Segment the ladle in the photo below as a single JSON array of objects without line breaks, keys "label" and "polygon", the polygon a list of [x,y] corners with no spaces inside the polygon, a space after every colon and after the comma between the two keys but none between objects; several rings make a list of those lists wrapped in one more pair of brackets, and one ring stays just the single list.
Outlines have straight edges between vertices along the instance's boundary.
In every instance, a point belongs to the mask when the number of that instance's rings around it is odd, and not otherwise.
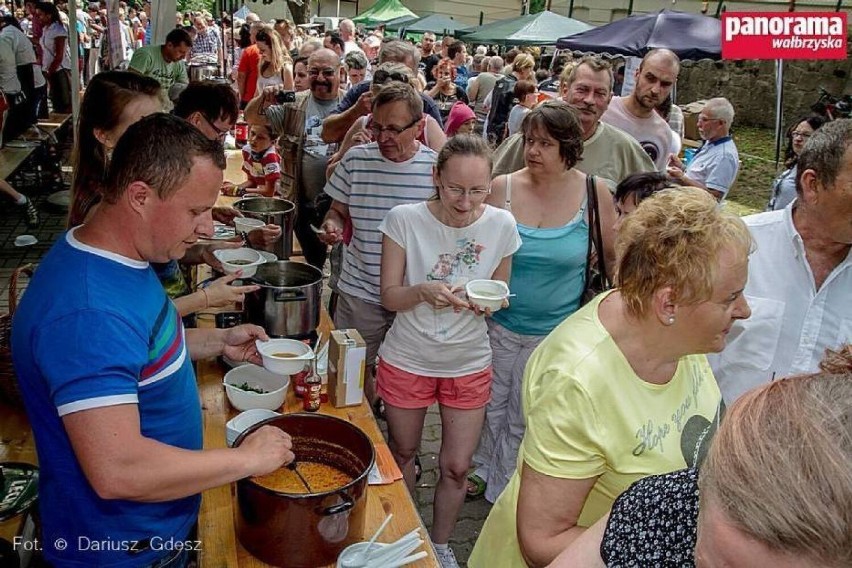
[{"label": "ladle", "polygon": [[295,458],[288,465],[287,463],[287,468],[295,472],[298,477],[309,493],[313,493],[313,491],[306,480],[297,468],[297,462]]}]

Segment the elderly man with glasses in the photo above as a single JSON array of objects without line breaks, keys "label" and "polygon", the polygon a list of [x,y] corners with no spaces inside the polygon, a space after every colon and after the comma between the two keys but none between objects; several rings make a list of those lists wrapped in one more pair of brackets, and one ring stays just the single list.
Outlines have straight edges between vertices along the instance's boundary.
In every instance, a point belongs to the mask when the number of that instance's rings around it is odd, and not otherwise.
[{"label": "elderly man with glasses", "polygon": [[357,328],[367,344],[367,364],[372,368],[365,381],[365,391],[370,402],[376,402],[374,368],[379,346],[394,319],[394,314],[381,306],[380,275],[382,235],[378,228],[388,211],[397,205],[424,201],[434,193],[432,170],[437,153],[418,141],[425,124],[422,102],[418,92],[406,82],[390,81],[372,97],[372,113],[367,127],[374,141],[368,144],[355,146],[347,152],[330,177],[324,191],[333,201],[321,229],[320,236],[326,244],[332,245],[345,240],[344,233],[351,227],[351,235],[346,241],[340,278],[337,287],[338,297],[334,320],[337,329]]},{"label": "elderly man with glasses", "polygon": [[322,48],[311,54],[307,63],[310,90],[296,93],[294,102],[288,102],[281,96],[282,86],[267,87],[246,106],[245,115],[248,123],[269,125],[275,130],[283,133],[279,140],[282,163],[281,191],[285,198],[293,199],[297,205],[295,232],[306,260],[312,265],[322,269],[327,258],[327,248],[312,231],[311,226],[320,224],[325,212],[317,208],[316,198],[322,193],[328,160],[336,152],[337,144],[326,144],[321,137],[324,118],[331,114],[345,94],[341,89],[341,61],[334,51]]},{"label": "elderly man with glasses", "polygon": [[704,143],[686,166],[675,156],[671,156],[668,174],[673,181],[679,184],[699,187],[708,191],[718,200],[723,199],[735,181],[739,166],[738,150],[730,134],[730,127],[734,117],[734,108],[727,99],[721,97],[708,100],[698,118],[698,128]]}]

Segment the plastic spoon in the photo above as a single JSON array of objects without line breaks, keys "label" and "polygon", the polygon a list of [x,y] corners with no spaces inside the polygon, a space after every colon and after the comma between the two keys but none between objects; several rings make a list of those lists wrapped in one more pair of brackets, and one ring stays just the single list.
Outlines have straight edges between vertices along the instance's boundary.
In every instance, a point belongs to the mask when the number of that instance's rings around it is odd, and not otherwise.
[{"label": "plastic spoon", "polygon": [[386,517],[380,526],[367,543],[363,550],[358,551],[349,558],[344,561],[343,566],[349,567],[366,566],[368,562],[370,551],[374,544],[377,538],[382,532],[394,515],[390,512]]}]

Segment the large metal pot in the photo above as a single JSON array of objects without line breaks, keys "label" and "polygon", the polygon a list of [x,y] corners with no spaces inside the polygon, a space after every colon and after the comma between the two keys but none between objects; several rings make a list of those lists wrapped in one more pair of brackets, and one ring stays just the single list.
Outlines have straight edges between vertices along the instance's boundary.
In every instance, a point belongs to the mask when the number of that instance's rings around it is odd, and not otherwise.
[{"label": "large metal pot", "polygon": [[260,285],[259,289],[246,295],[244,303],[248,322],[264,327],[268,335],[276,337],[303,337],[315,331],[320,322],[323,277],[321,271],[308,264],[291,261],[280,261],[262,264],[251,281]]},{"label": "large metal pot", "polygon": [[284,199],[267,197],[252,197],[239,200],[234,203],[233,207],[241,212],[246,216],[262,220],[267,224],[273,224],[282,228],[282,237],[267,249],[283,260],[289,259],[292,254],[293,223],[295,212],[295,204]]},{"label": "large metal pot", "polygon": [[188,76],[191,82],[204,81],[212,79],[218,76],[219,72],[219,66],[215,63],[191,62],[187,67]]},{"label": "large metal pot", "polygon": [[238,447],[248,434],[267,424],[280,428],[292,436],[296,460],[326,463],[347,473],[353,480],[342,487],[321,493],[303,494],[284,494],[262,487],[249,478],[237,481],[237,536],[242,545],[252,554],[268,564],[298,568],[308,568],[333,564],[343,548],[363,538],[366,509],[366,494],[369,472],[375,460],[374,446],[365,433],[350,423],[331,416],[302,413],[270,418],[250,428],[234,442]]}]

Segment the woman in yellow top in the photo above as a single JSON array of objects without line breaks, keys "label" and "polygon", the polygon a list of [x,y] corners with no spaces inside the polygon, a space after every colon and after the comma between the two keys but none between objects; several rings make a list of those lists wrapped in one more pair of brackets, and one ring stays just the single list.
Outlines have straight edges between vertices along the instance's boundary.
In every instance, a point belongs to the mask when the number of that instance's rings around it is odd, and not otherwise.
[{"label": "woman in yellow top", "polygon": [[522,405],[527,429],[519,452],[518,468],[487,519],[468,564],[472,568],[491,568],[547,565],[589,526],[607,513],[616,497],[639,478],[697,465],[702,459],[723,412],[721,395],[704,354],[721,351],[733,322],[751,315],[743,294],[752,242],[745,224],[735,215],[724,212],[707,192],[694,188],[666,189],[646,200],[622,224],[616,242],[618,289],[600,295],[560,324],[535,350],[525,370]]}]

